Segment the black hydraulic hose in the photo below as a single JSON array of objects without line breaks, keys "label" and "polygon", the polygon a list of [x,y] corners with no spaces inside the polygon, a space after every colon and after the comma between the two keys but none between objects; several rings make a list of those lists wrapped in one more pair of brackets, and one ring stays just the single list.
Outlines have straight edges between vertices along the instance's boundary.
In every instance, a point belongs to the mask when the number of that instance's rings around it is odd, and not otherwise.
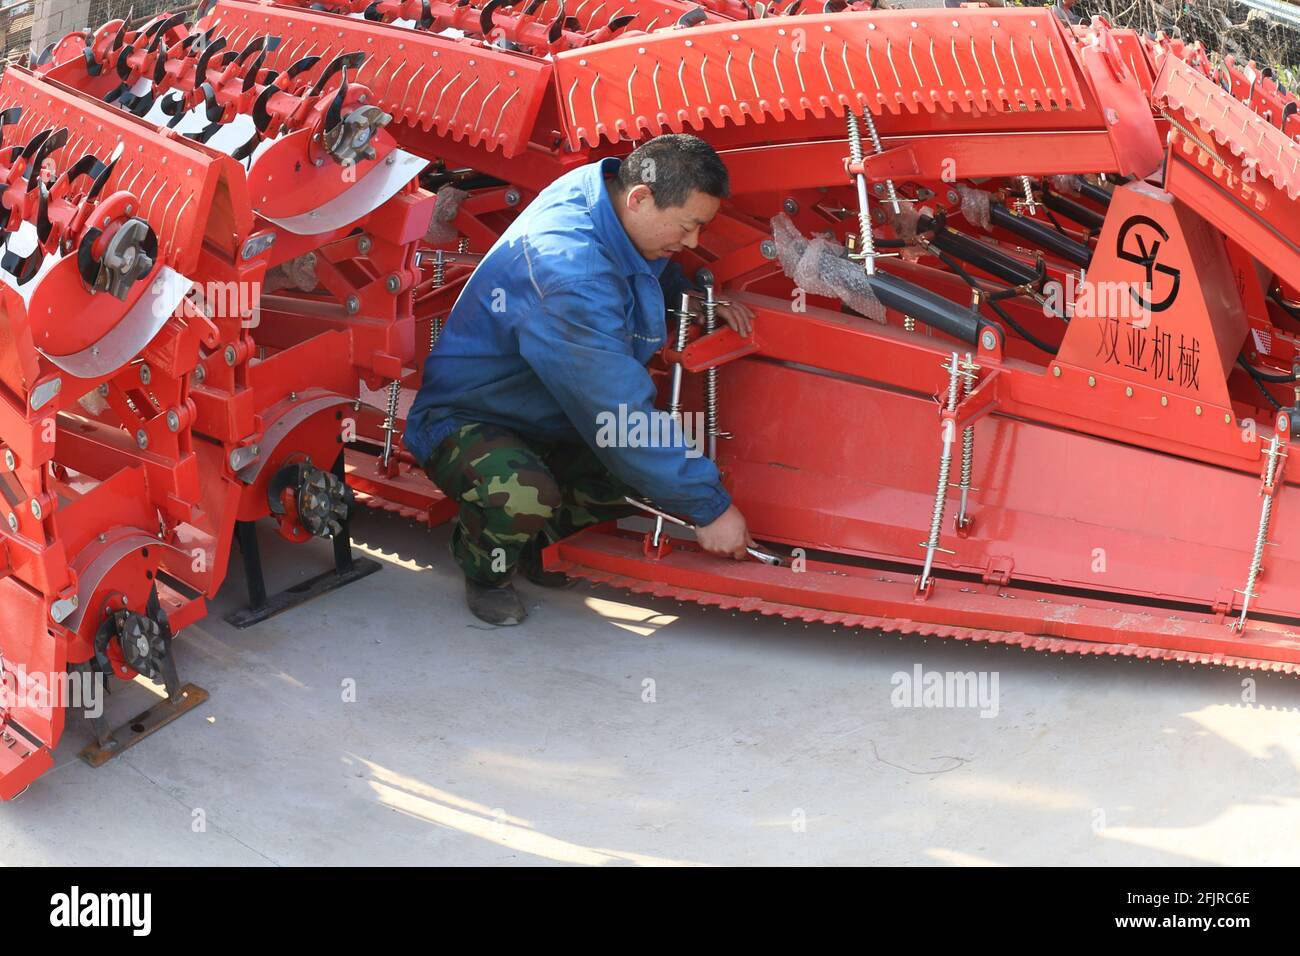
[{"label": "black hydraulic hose", "polygon": [[1004,281],[1018,286],[1033,282],[1039,277],[1036,269],[973,237],[953,230],[929,217],[922,216],[917,219],[918,231],[932,232],[931,244],[939,249]]},{"label": "black hydraulic hose", "polygon": [[1272,395],[1268,390],[1261,374],[1254,369],[1246,362],[1244,358],[1239,356],[1238,363],[1251,377],[1255,382],[1259,389],[1266,399],[1273,407],[1276,411],[1281,411],[1283,407]]},{"label": "black hydraulic hose", "polygon": [[1104,220],[1104,216],[1069,198],[1048,190],[1043,191],[1043,202],[1047,208],[1061,214],[1089,230],[1095,232],[1101,230]]},{"label": "black hydraulic hose", "polygon": [[1238,362],[1246,369],[1258,380],[1275,384],[1282,384],[1293,383],[1297,381],[1297,376],[1293,373],[1287,374],[1266,372],[1249,365],[1243,355],[1239,357]]},{"label": "black hydraulic hose", "polygon": [[[1033,346],[1051,355],[1056,356],[1058,350],[1035,336],[1022,326],[1014,319],[994,300],[984,298],[983,301],[1010,327]],[[972,289],[979,289],[976,280],[956,261],[941,250],[937,250],[938,256],[949,268],[966,282]]]},{"label": "black hydraulic hose", "polygon": [[1008,325],[1033,346],[1050,355],[1056,356],[1059,350],[1039,339],[1022,326],[995,301],[988,301],[989,307]]},{"label": "black hydraulic hose", "polygon": [[1111,193],[1103,187],[1097,184],[1089,182],[1085,180],[1080,180],[1078,184],[1079,193],[1083,196],[1107,208],[1111,200]]},{"label": "black hydraulic hose", "polygon": [[1091,249],[1087,246],[1059,233],[1047,226],[1026,217],[1015,215],[1004,206],[999,204],[990,204],[990,219],[991,223],[1012,232],[1046,250],[1077,265],[1087,267],[1091,260]]},{"label": "black hydraulic hose", "polygon": [[1268,297],[1287,313],[1289,317],[1300,323],[1300,309],[1287,303],[1279,290],[1271,290]]}]

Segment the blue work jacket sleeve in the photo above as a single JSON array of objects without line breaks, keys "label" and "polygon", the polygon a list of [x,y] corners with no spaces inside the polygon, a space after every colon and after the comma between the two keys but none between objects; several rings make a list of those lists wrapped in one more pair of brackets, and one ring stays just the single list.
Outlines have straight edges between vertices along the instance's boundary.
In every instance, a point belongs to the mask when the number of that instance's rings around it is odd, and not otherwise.
[{"label": "blue work jacket sleeve", "polygon": [[685,444],[681,428],[654,405],[655,387],[646,366],[636,357],[616,282],[570,279],[542,293],[538,313],[519,324],[520,353],[559,404],[581,436],[610,471],[664,509],[702,525],[713,522],[731,504],[714,463]]}]

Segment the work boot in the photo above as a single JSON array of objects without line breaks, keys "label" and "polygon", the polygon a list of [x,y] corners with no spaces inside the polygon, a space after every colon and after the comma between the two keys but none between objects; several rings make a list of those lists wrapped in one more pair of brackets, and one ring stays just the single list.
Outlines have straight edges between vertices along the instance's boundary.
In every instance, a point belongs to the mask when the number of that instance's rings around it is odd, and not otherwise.
[{"label": "work boot", "polygon": [[523,603],[509,581],[494,586],[480,583],[466,576],[466,592],[467,606],[475,616],[486,623],[496,626],[511,626],[519,624],[526,618],[527,613]]},{"label": "work boot", "polygon": [[526,579],[540,587],[558,589],[570,587],[576,582],[563,572],[545,570],[542,561],[542,551],[549,542],[544,536],[538,534],[524,549],[520,556],[517,567]]}]

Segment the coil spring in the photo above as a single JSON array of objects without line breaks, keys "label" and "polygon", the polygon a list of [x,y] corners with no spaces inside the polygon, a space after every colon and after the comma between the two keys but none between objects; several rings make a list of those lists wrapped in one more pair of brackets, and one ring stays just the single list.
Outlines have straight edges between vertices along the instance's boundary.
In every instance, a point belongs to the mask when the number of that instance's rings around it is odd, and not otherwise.
[{"label": "coil spring", "polygon": [[[855,164],[861,163],[864,157],[861,135],[856,115],[850,110],[846,110],[847,136],[851,161]],[[874,257],[874,238],[867,208],[860,203],[858,213],[859,225],[861,237],[862,253],[866,262],[870,262]]]},{"label": "coil spring", "polygon": [[[863,117],[875,154],[883,153],[883,147],[875,125],[873,117],[869,109],[864,108]],[[884,182],[886,197],[891,204],[896,215],[901,212],[900,205],[894,182],[891,178],[887,178]]]},{"label": "coil spring", "polygon": [[[1244,628],[1248,608],[1260,573],[1264,548],[1267,542],[1274,496],[1264,494],[1260,520],[1247,579],[1243,595],[1243,606],[1236,626],[1239,631]],[[1275,434],[1270,445],[1265,473],[1265,487],[1272,487],[1276,477],[1276,469],[1278,440]]]},{"label": "coil spring", "polygon": [[[434,255],[433,266],[433,282],[435,288],[441,288],[445,283],[445,261],[441,250],[437,250]],[[442,325],[442,319],[434,317],[430,323],[429,351],[432,352],[440,336]]]},{"label": "coil spring", "polygon": [[[951,459],[949,446],[946,442],[940,461],[940,467],[927,547],[932,549],[938,546],[946,499]],[[953,355],[947,400],[948,411],[956,408],[958,388],[957,358]]]},{"label": "coil spring", "polygon": [[[960,486],[965,489],[970,487],[973,459],[974,429],[973,425],[968,425],[963,430]],[[974,372],[968,370],[968,374],[963,377],[963,396],[969,396],[974,389]],[[967,365],[971,363],[971,356],[967,354]]]},{"label": "coil spring", "polygon": [[[710,458],[716,457],[716,440],[719,433],[718,424],[718,370],[716,366],[708,369],[705,376],[705,398],[706,434],[708,438]],[[716,304],[713,285],[706,285],[703,304],[704,322],[704,330],[706,335],[717,330]]]}]

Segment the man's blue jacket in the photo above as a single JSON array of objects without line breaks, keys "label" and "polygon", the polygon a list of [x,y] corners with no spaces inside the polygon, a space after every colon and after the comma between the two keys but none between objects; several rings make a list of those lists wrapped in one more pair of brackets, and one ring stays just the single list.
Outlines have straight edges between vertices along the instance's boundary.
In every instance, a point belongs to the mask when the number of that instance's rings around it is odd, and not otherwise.
[{"label": "man's blue jacket", "polygon": [[[404,442],[419,462],[427,462],[442,441],[466,423],[496,423],[534,440],[586,442],[611,472],[665,509],[701,524],[711,523],[731,504],[714,464],[704,456],[687,457],[680,430],[672,430],[672,444],[643,441],[602,447],[596,436],[626,406],[626,421],[653,421],[655,388],[645,364],[665,344],[665,299],[660,280],[668,260],[648,261],[637,250],[616,215],[603,179],[616,173],[620,160],[606,159],[569,172],[542,191],[490,249],[461,292],[435,348],[426,360],[421,388],[408,416]],[[646,431],[660,437],[666,430],[650,426]]]}]

